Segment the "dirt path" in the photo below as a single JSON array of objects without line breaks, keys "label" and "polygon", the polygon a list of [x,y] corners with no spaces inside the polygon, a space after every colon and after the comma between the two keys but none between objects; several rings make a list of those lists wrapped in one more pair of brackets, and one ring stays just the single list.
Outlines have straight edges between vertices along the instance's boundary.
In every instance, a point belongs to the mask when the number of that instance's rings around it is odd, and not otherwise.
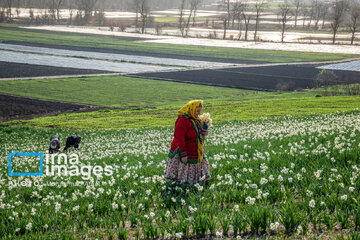
[{"label": "dirt path", "polygon": [[12,95],[4,94],[0,94],[0,122],[2,122],[20,119],[29,119],[37,117],[57,115],[62,113],[85,112],[89,111],[93,111],[104,108],[100,106],[89,105],[61,102],[42,100],[24,97]]}]

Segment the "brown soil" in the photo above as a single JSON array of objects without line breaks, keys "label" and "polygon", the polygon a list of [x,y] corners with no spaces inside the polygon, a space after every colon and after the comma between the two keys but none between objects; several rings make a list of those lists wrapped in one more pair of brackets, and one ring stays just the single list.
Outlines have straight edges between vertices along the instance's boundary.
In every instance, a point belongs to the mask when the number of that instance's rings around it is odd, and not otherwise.
[{"label": "brown soil", "polygon": [[29,119],[37,117],[53,115],[57,115],[63,113],[81,112],[92,111],[104,108],[100,106],[85,105],[70,103],[50,101],[47,101],[29,98],[11,95],[4,94],[0,94],[0,122],[9,121],[19,119]]}]

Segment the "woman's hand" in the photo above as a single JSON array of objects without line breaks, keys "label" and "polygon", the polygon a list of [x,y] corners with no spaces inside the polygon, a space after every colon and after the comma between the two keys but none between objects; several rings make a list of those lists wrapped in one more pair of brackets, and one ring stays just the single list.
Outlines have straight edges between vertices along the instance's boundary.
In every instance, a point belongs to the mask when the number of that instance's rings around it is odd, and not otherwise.
[{"label": "woman's hand", "polygon": [[208,135],[208,130],[207,129],[203,129],[201,132],[203,136],[204,134],[204,136]]},{"label": "woman's hand", "polygon": [[186,165],[187,164],[187,160],[188,160],[187,156],[181,158],[182,163]]}]

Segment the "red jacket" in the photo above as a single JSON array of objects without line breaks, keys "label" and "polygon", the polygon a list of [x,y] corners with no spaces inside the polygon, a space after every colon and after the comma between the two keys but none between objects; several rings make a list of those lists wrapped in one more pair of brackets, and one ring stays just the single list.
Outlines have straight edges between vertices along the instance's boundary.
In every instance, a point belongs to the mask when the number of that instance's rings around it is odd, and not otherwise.
[{"label": "red jacket", "polygon": [[190,159],[197,159],[198,157],[198,151],[197,147],[196,142],[197,133],[190,119],[187,118],[182,116],[179,116],[179,117],[176,121],[175,125],[174,138],[172,142],[170,150],[169,150],[171,155],[178,148],[181,155],[181,157],[187,156],[189,160]]}]

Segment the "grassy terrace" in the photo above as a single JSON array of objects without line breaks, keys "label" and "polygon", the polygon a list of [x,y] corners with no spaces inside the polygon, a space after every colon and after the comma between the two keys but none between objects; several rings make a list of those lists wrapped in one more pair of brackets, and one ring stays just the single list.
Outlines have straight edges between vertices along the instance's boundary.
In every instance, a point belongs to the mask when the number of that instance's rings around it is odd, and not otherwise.
[{"label": "grassy terrace", "polygon": [[175,82],[154,80],[121,76],[115,76],[105,77],[80,78],[54,79],[28,80],[6,81],[0,81],[0,92],[47,100],[65,101],[86,104],[99,105],[107,107],[157,107],[180,106],[190,99],[199,98],[217,102],[222,101],[254,100],[267,98],[312,97],[316,95],[313,91],[299,92],[279,92],[271,93],[220,87],[208,86]]},{"label": "grassy terrace", "polygon": [[[215,123],[225,122],[232,120],[247,120],[286,116],[290,115],[295,116],[332,113],[340,111],[350,111],[360,108],[360,97],[356,97],[336,96],[338,97],[302,98],[288,98],[230,102],[208,102],[205,98],[205,106],[202,112],[210,112]],[[125,111],[108,109],[85,113],[60,114],[54,117],[45,117],[22,121],[13,121],[13,123],[18,123],[40,127],[72,128],[75,129],[113,129],[153,127],[162,126],[172,126],[179,107],[169,107],[167,108],[145,110],[138,110],[130,109]]]},{"label": "grassy terrace", "polygon": [[[234,120],[246,120],[291,115],[306,115],[316,113],[332,113],[338,111],[348,111],[360,108],[360,96],[315,97],[317,90],[309,90],[301,92],[263,92],[181,83],[126,77],[121,77],[102,77],[82,78],[4,81],[0,82],[0,92],[47,100],[63,101],[119,108],[129,108],[125,111],[116,109],[108,110],[103,110],[87,113],[64,114],[54,117],[45,117],[21,122],[32,125],[44,127],[78,128],[85,129],[112,129],[166,126],[172,125],[178,109],[186,102],[192,99],[202,99],[206,102],[204,111],[211,113],[215,122],[220,122]],[[146,109],[152,107],[157,109]]]},{"label": "grassy terrace", "polygon": [[248,60],[279,63],[280,62],[300,62],[337,60],[355,57],[358,55],[344,54],[310,53],[300,52],[280,51],[268,50],[259,50],[232,48],[197,46],[190,46],[170,44],[164,44],[148,43],[133,41],[129,41],[115,37],[109,36],[103,36],[84,34],[71,33],[64,34],[53,32],[24,30],[16,27],[10,27],[7,24],[5,28],[0,26],[0,42],[11,41],[46,44],[98,48],[142,52],[158,54],[169,54],[191,56],[196,56],[214,58],[218,58],[242,60]]}]

